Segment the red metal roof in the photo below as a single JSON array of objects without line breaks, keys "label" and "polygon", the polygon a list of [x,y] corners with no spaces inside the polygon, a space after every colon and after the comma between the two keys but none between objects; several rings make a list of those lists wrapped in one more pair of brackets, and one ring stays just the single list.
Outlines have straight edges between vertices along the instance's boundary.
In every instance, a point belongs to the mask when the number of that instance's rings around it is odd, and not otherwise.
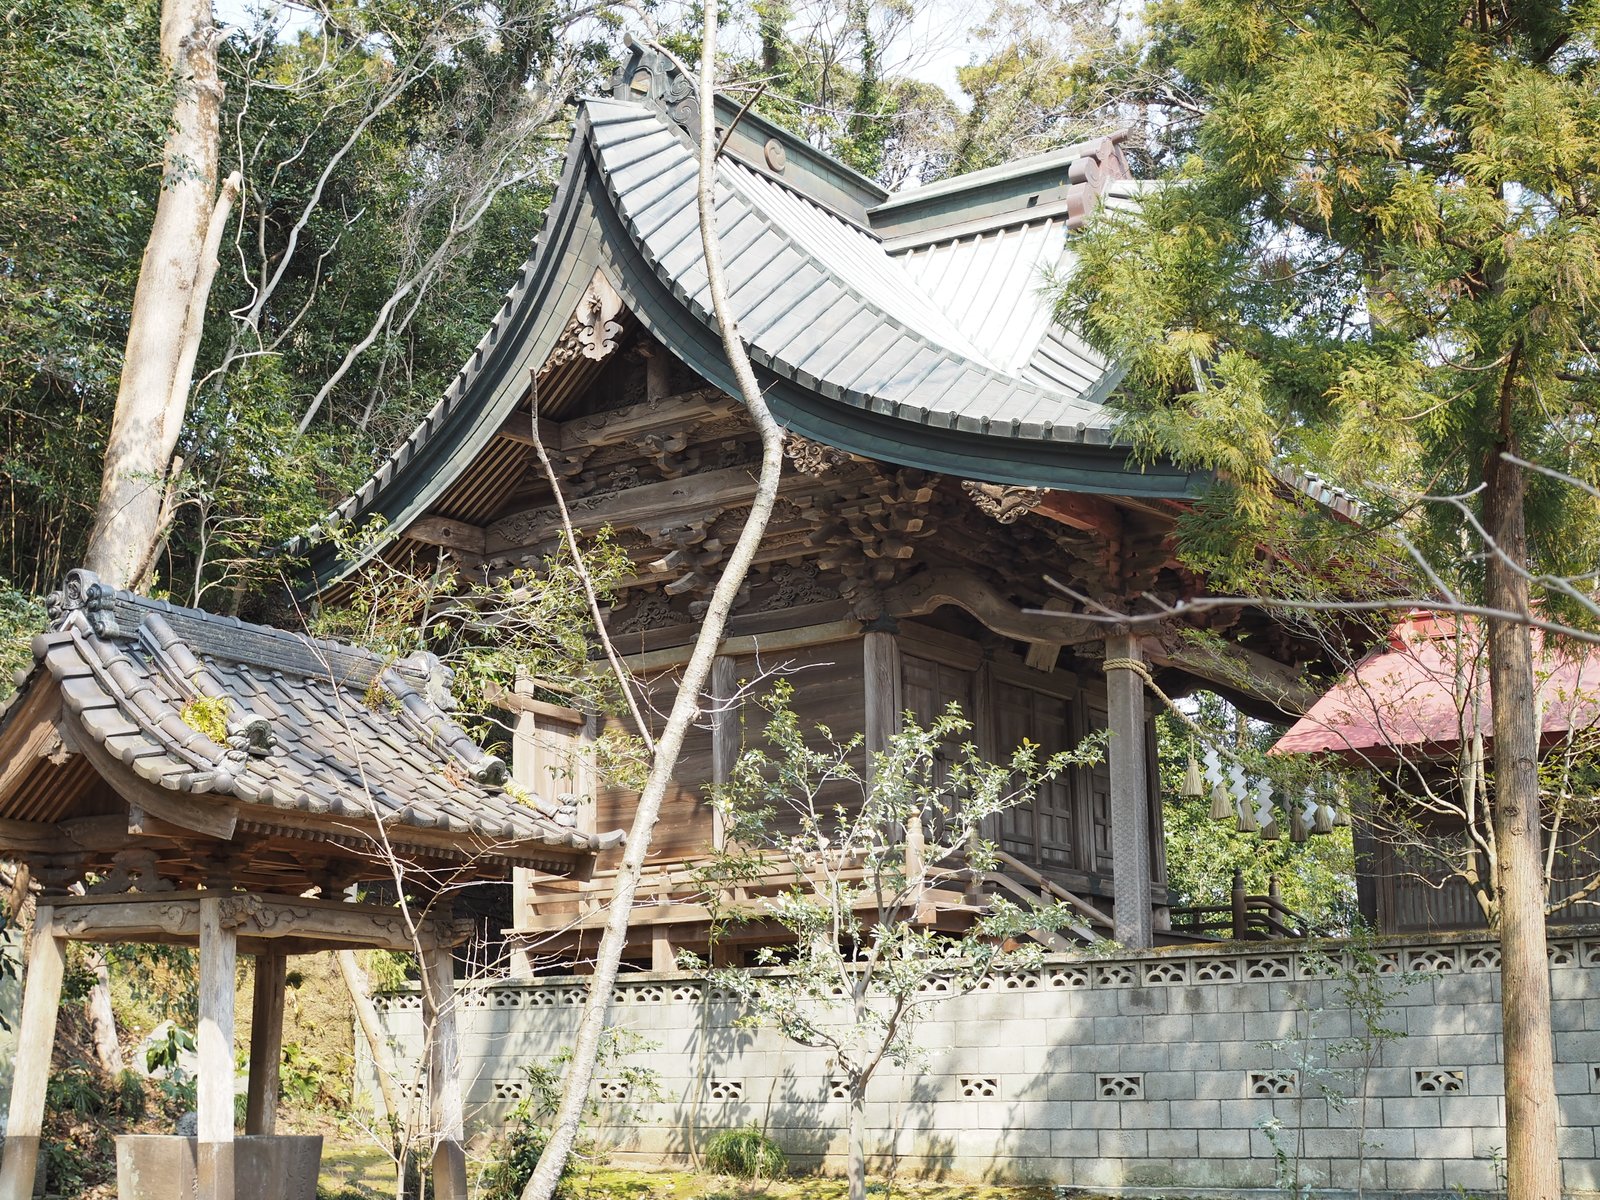
[{"label": "red metal roof", "polygon": [[[1271,754],[1333,753],[1364,760],[1392,760],[1403,753],[1426,758],[1447,756],[1475,731],[1492,738],[1486,647],[1481,627],[1474,620],[1417,610],[1393,628],[1387,647],[1370,654],[1328,692],[1272,747]],[[1600,723],[1600,647],[1546,647],[1541,632],[1535,629],[1536,687],[1544,713],[1543,732],[1546,742]]]}]

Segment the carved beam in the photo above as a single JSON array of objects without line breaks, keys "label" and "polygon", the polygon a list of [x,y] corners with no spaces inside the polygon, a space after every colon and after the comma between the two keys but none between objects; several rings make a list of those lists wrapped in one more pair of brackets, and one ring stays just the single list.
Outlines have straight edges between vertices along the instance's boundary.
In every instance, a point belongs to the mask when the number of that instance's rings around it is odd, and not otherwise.
[{"label": "carved beam", "polygon": [[[534,442],[532,435],[532,418],[530,414],[519,410],[508,415],[496,432],[496,436],[531,447]],[[562,426],[550,421],[540,420],[539,425],[540,438],[547,449],[553,453],[562,448]]]},{"label": "carved beam", "polygon": [[405,536],[414,541],[429,545],[438,546],[476,558],[483,557],[486,538],[486,532],[482,527],[437,516],[422,516],[405,529]]},{"label": "carved beam", "polygon": [[1237,646],[1216,647],[1186,639],[1177,633],[1141,638],[1141,647],[1151,665],[1180,670],[1206,682],[1262,701],[1283,714],[1299,717],[1320,698],[1320,690],[1309,684],[1297,670],[1257,652]]},{"label": "carved beam", "polygon": [[1089,494],[1054,491],[1049,491],[1042,496],[1032,510],[1079,531],[1092,532],[1108,539],[1120,538],[1123,526],[1122,515],[1118,508],[1104,499]]},{"label": "carved beam", "polygon": [[[755,488],[749,467],[738,466],[642,485],[576,502],[570,506],[574,526],[586,534],[608,524],[617,529],[637,528],[658,533],[692,522],[705,521],[711,513],[739,504],[749,504]],[[560,523],[552,505],[507,515],[488,528],[485,543],[487,554],[498,554],[540,544],[559,535]],[[808,478],[796,477],[780,483],[780,494],[793,493],[815,486]]]},{"label": "carved beam", "polygon": [[1105,635],[1105,627],[1099,623],[1086,620],[1026,613],[989,585],[966,573],[947,569],[936,569],[925,572],[884,592],[885,609],[890,615],[907,617],[924,615],[948,604],[961,608],[997,634],[1027,642],[1061,646],[1101,640]]},{"label": "carved beam", "polygon": [[653,400],[648,400],[604,413],[578,417],[559,425],[559,445],[569,451],[582,446],[595,447],[634,442],[646,434],[659,431],[672,432],[733,414],[737,407],[732,399],[716,389],[706,388]]},{"label": "carved beam", "polygon": [[[398,909],[309,898],[229,892],[221,897],[221,922],[242,938],[269,940],[293,938],[340,947],[367,947],[410,953],[416,945]],[[136,894],[60,898],[56,910],[56,935],[71,940],[94,941],[156,941],[191,940],[198,936],[201,898],[217,893],[173,892],[153,897]],[[464,940],[471,932],[452,923],[428,922],[422,934],[454,945]]]}]

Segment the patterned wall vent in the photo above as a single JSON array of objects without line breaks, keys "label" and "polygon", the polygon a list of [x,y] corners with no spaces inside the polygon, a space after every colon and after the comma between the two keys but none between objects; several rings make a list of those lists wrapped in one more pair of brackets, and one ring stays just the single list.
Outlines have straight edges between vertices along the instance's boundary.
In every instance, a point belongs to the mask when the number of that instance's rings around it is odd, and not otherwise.
[{"label": "patterned wall vent", "polygon": [[1427,973],[1451,973],[1457,970],[1456,954],[1454,948],[1427,948],[1411,951],[1407,957],[1407,966],[1409,971]]},{"label": "patterned wall vent", "polygon": [[697,1002],[700,998],[700,989],[698,985],[690,983],[681,983],[674,986],[672,992],[672,1000],[676,1002]]},{"label": "patterned wall vent", "polygon": [[1420,1068],[1413,1071],[1413,1093],[1417,1095],[1429,1095],[1467,1092],[1465,1069],[1431,1068]]},{"label": "patterned wall vent", "polygon": [[960,1094],[964,1098],[973,1099],[995,1097],[998,1093],[998,1080],[994,1077],[976,1077],[960,1076],[959,1081]]},{"label": "patterned wall vent", "polygon": [[744,1094],[742,1080],[708,1079],[708,1093],[711,1100],[739,1101],[743,1099]]},{"label": "patterned wall vent", "polygon": [[510,1081],[495,1081],[492,1086],[493,1099],[497,1101],[516,1101],[523,1098],[526,1087],[526,1080],[512,1080]]},{"label": "patterned wall vent", "polygon": [[828,1095],[830,1100],[847,1100],[850,1094],[848,1080],[841,1077],[833,1077],[828,1080]]},{"label": "patterned wall vent", "polygon": [[1259,958],[1248,958],[1244,960],[1244,978],[1248,981],[1256,982],[1286,980],[1291,976],[1290,966],[1291,960],[1286,957],[1272,956]]},{"label": "patterned wall vent", "polygon": [[1123,986],[1135,983],[1134,968],[1129,964],[1123,963],[1099,964],[1095,971],[1096,983],[1100,986]]},{"label": "patterned wall vent", "polygon": [[1500,954],[1498,946],[1472,946],[1464,949],[1463,969],[1469,971],[1497,970],[1500,966]]},{"label": "patterned wall vent", "polygon": [[627,1080],[617,1079],[604,1079],[598,1082],[598,1092],[600,1100],[617,1102],[626,1101],[629,1096],[630,1088]]},{"label": "patterned wall vent", "polygon": [[1234,961],[1225,959],[1214,959],[1205,961],[1197,961],[1194,968],[1193,976],[1196,983],[1233,982],[1239,979],[1237,966]]},{"label": "patterned wall vent", "polygon": [[1293,1070],[1251,1071],[1248,1076],[1248,1091],[1251,1096],[1292,1096],[1298,1092],[1298,1074]]},{"label": "patterned wall vent", "polygon": [[1547,950],[1550,966],[1568,966],[1575,965],[1578,960],[1578,948],[1576,943],[1568,941],[1552,941],[1547,945]]},{"label": "patterned wall vent", "polygon": [[1582,944],[1581,963],[1586,966],[1600,966],[1600,940],[1595,941],[1589,941]]},{"label": "patterned wall vent", "polygon": [[1142,1099],[1144,1094],[1144,1078],[1142,1073],[1136,1074],[1102,1074],[1097,1077],[1098,1093],[1101,1098],[1130,1099]]},{"label": "patterned wall vent", "polygon": [[1046,985],[1053,989],[1075,989],[1089,987],[1091,980],[1087,969],[1080,967],[1051,967],[1046,970]]},{"label": "patterned wall vent", "polygon": [[1145,964],[1143,981],[1147,986],[1172,985],[1187,983],[1187,974],[1186,965],[1182,962],[1158,962]]}]

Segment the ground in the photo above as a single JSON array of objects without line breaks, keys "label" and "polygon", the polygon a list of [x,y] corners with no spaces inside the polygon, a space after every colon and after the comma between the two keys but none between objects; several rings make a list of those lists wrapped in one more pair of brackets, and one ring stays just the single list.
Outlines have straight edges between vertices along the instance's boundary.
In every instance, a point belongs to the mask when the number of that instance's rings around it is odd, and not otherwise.
[{"label": "ground", "polygon": [[[848,1192],[843,1179],[809,1177],[756,1183],[683,1171],[638,1169],[596,1165],[577,1172],[570,1193],[572,1200],[841,1200]],[[330,1200],[373,1200],[393,1194],[388,1159],[369,1144],[328,1143],[324,1150],[321,1193]],[[1051,1188],[1007,1187],[872,1180],[868,1192],[876,1200],[1048,1200],[1055,1195]]]}]

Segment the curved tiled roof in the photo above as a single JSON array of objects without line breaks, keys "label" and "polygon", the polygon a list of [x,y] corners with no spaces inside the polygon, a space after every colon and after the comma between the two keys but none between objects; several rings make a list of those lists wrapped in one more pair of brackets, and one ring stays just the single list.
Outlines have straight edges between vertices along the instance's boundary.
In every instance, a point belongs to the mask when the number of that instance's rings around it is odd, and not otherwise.
[{"label": "curved tiled roof", "polygon": [[[729,128],[718,166],[718,213],[731,300],[776,417],[798,433],[873,459],[989,482],[1146,497],[1186,497],[1203,477],[1165,462],[1131,464],[1115,437],[1116,414],[1104,406],[1121,374],[1057,322],[1040,285],[1065,262],[1064,237],[1094,205],[1128,187],[1126,162],[1112,137],[893,196],[791,135],[717,95],[718,116]],[[709,301],[699,236],[692,90],[663,57],[636,46],[608,96],[582,100],[563,173],[538,242],[473,356],[415,431],[329,519],[343,523],[379,517],[401,532],[472,465],[525,394],[529,372],[545,362],[596,270],[602,270],[644,327],[712,385],[734,389]],[[352,566],[315,529],[292,549],[311,552],[316,587],[329,585]],[[940,259],[960,259],[960,274],[929,270]]]},{"label": "curved tiled roof", "polygon": [[[753,360],[782,378],[857,408],[952,430],[1050,440],[1109,443],[1111,415],[1089,395],[1042,388],[994,366],[873,235],[740,163],[719,159],[717,209],[730,301]],[[617,100],[588,100],[590,143],[608,190],[638,247],[660,279],[709,328],[714,322],[701,247],[696,200],[698,169],[691,144],[673,122],[653,107]]]},{"label": "curved tiled roof", "polygon": [[36,678],[47,673],[59,686],[65,716],[110,757],[145,783],[171,792],[238,802],[241,819],[271,826],[274,814],[291,813],[362,831],[378,819],[401,840],[406,830],[426,830],[469,851],[504,858],[571,857],[620,843],[620,832],[597,837],[577,831],[573,800],[520,802],[505,791],[506,764],[483,751],[445,711],[444,678],[436,658],[421,654],[392,664],[364,650],[172,605],[103,586],[88,571],[73,571],[63,590],[51,597],[53,627],[35,638]]}]

